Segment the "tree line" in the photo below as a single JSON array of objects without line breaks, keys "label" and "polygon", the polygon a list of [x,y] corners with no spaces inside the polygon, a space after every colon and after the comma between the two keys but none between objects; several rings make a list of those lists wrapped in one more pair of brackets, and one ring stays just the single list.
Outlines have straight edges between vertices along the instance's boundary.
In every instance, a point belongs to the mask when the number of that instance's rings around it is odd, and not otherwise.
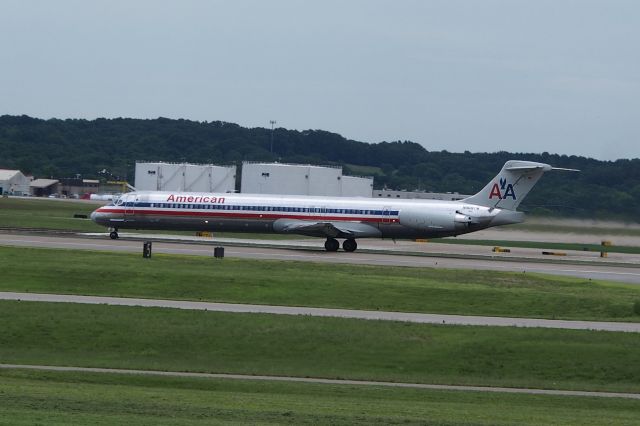
[{"label": "tree line", "polygon": [[471,194],[480,190],[508,159],[519,159],[549,163],[554,166],[581,169],[580,173],[555,172],[546,174],[520,208],[534,213],[583,218],[605,218],[638,221],[637,213],[640,209],[640,159],[601,161],[585,157],[548,154],[496,152],[486,153],[431,151],[419,144],[408,141],[381,142],[371,144],[347,139],[338,134],[320,130],[297,131],[278,128],[273,130],[273,153],[271,149],[271,128],[246,128],[233,123],[219,121],[201,122],[179,119],[136,119],[124,118],[87,120],[81,119],[53,119],[45,120],[24,116],[0,116],[0,168],[18,169],[38,177],[70,177],[79,174],[86,178],[116,178],[133,180],[135,160],[229,164],[245,161],[273,161],[343,166],[348,174],[373,175],[375,188],[383,188],[444,192],[448,191]]}]

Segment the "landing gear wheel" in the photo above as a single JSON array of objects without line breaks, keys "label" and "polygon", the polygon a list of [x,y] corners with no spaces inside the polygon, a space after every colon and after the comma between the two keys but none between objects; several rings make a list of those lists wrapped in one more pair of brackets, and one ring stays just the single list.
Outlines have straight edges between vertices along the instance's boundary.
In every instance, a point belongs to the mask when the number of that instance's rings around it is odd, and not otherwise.
[{"label": "landing gear wheel", "polygon": [[336,252],[339,248],[339,243],[336,239],[332,238],[328,238],[325,242],[325,247],[326,251],[331,252]]},{"label": "landing gear wheel", "polygon": [[111,231],[109,235],[110,237],[110,238],[114,240],[119,238],[118,232],[116,231],[112,231],[112,233]]},{"label": "landing gear wheel", "polygon": [[343,246],[344,251],[349,252],[354,252],[357,248],[357,244],[355,240],[353,239],[346,239],[343,243],[342,248]]}]

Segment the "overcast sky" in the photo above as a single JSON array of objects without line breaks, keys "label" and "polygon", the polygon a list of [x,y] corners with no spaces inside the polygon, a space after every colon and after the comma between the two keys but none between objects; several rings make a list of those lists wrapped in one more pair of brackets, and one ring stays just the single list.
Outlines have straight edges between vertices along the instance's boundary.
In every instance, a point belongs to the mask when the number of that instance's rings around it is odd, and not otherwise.
[{"label": "overcast sky", "polygon": [[322,129],[365,142],[412,140],[431,150],[486,152],[498,151],[573,154],[609,160],[640,157],[640,1],[539,0],[343,1],[262,0],[196,1],[49,1],[3,0],[0,4],[0,114],[24,114],[42,118],[163,117],[234,122],[247,127],[269,127],[270,119],[289,129]]}]

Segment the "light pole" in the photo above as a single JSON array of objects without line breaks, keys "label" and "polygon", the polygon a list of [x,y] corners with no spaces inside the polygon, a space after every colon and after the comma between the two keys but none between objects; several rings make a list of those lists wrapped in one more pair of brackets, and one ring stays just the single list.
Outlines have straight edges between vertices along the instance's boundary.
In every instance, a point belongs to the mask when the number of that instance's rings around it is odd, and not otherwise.
[{"label": "light pole", "polygon": [[276,121],[274,120],[270,120],[271,128],[270,146],[270,151],[273,155],[273,134],[274,126],[276,123]]}]

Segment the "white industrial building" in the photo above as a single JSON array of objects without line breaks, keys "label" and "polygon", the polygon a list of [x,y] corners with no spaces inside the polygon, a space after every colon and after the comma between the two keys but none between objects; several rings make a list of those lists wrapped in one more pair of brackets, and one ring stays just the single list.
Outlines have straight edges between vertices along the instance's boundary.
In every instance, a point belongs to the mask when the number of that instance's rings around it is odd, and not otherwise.
[{"label": "white industrial building", "polygon": [[341,167],[328,167],[308,165],[273,163],[265,163],[243,162],[242,168],[241,193],[264,194],[299,195],[330,196],[353,196],[371,197],[373,188],[373,178],[364,177],[343,176]]},{"label": "white industrial building", "polygon": [[0,194],[23,195],[30,195],[30,185],[31,179],[18,170],[12,170],[0,169]]},{"label": "white industrial building", "polygon": [[207,164],[174,163],[156,162],[136,162],[135,175],[135,190],[166,191],[205,192],[235,192],[236,166],[223,166]]},{"label": "white industrial building", "polygon": [[350,197],[356,197],[360,196],[367,197],[371,197],[373,189],[373,177],[363,177],[342,175],[341,180],[342,185],[341,192],[341,196]]}]

